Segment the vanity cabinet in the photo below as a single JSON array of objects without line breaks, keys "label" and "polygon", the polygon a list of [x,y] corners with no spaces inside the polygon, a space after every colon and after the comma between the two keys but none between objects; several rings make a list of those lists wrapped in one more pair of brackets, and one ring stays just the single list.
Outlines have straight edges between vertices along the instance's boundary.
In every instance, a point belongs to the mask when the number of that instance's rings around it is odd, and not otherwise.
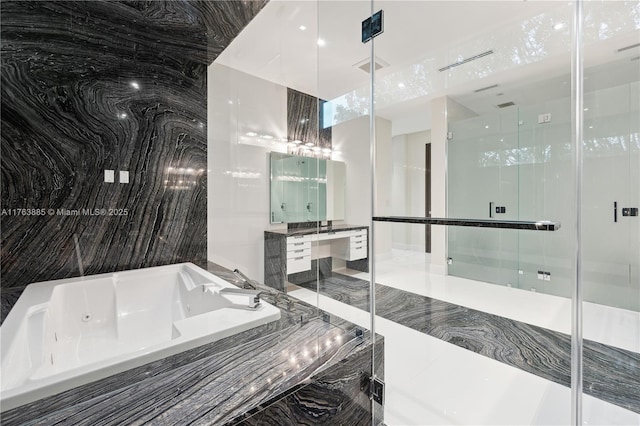
[{"label": "vanity cabinet", "polygon": [[366,229],[358,231],[344,231],[338,234],[337,239],[331,243],[331,251],[332,257],[343,259],[349,261],[353,261],[368,258],[367,232]]},{"label": "vanity cabinet", "polygon": [[286,267],[288,275],[289,274],[310,270],[311,268],[311,235],[306,236],[294,236],[286,238],[287,244],[286,252],[287,256]]},{"label": "vanity cabinet", "polygon": [[347,268],[368,272],[368,226],[340,225],[329,227],[322,227],[318,233],[317,228],[300,229],[276,231],[265,231],[265,250],[264,257],[265,285],[285,292],[285,285],[290,275],[294,274],[309,273],[309,278],[314,279],[314,261],[320,258],[327,259],[327,257],[345,260]]}]

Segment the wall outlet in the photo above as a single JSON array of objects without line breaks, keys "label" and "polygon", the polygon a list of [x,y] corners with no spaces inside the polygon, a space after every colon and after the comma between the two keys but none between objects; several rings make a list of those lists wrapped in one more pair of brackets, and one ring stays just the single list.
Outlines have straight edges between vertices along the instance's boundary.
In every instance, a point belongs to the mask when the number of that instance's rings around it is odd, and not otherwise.
[{"label": "wall outlet", "polygon": [[447,264],[450,265],[453,263],[453,259],[451,258],[447,258]]},{"label": "wall outlet", "polygon": [[129,172],[127,171],[119,171],[119,183],[124,184],[130,183],[129,182]]},{"label": "wall outlet", "polygon": [[115,174],[114,170],[104,170],[104,182],[107,183],[114,183],[115,181]]},{"label": "wall outlet", "polygon": [[519,269],[518,272],[519,275],[524,275],[524,271]]},{"label": "wall outlet", "polygon": [[546,271],[543,271],[539,270],[537,276],[538,280],[550,281],[550,276],[551,276],[550,272]]}]

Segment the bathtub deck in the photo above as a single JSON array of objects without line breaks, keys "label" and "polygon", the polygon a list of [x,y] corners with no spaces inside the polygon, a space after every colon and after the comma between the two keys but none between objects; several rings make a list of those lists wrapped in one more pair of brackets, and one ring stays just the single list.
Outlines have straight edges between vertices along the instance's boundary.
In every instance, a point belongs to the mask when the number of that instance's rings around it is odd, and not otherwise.
[{"label": "bathtub deck", "polygon": [[[324,418],[328,421],[342,423],[369,424],[371,417],[368,397],[360,389],[362,378],[352,372],[365,370],[371,363],[372,346],[370,339],[355,337],[355,325],[335,317],[328,323],[322,320],[311,306],[300,301],[290,311],[283,307],[281,319],[225,339],[142,366],[2,413],[3,425],[44,423],[51,424],[59,422],[77,425],[140,424],[150,422],[156,424],[251,424],[265,418],[273,419],[289,409],[288,418]],[[227,270],[210,263],[209,271],[228,279],[232,277]],[[375,358],[381,376],[382,357]],[[382,345],[381,337],[376,344]]]}]

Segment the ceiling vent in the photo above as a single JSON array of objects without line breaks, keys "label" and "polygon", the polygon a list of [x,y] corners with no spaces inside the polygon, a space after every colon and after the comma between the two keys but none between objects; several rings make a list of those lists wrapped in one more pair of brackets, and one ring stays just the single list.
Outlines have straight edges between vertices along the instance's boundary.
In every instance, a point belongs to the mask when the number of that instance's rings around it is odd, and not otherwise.
[{"label": "ceiling vent", "polygon": [[[365,59],[353,65],[353,66],[358,68],[367,73],[370,73],[370,68],[371,64],[370,62],[370,58],[365,58]],[[389,65],[389,63],[376,56],[375,59],[375,69],[376,71],[382,68],[390,66]]]},{"label": "ceiling vent", "polygon": [[617,52],[621,52],[632,49],[638,47],[640,47],[640,43],[636,43],[636,44],[631,45],[618,49],[617,48]]},{"label": "ceiling vent", "polygon": [[501,108],[506,108],[511,106],[515,106],[515,103],[513,102],[505,102],[507,103],[498,104],[497,107],[503,109]]},{"label": "ceiling vent", "polygon": [[495,53],[493,49],[486,51],[471,57],[457,61],[457,62],[450,64],[437,70],[441,72],[446,71],[453,68],[470,62]]},{"label": "ceiling vent", "polygon": [[488,90],[493,89],[498,87],[498,85],[496,84],[493,85],[485,87],[475,90],[474,89],[474,93],[479,93]]}]

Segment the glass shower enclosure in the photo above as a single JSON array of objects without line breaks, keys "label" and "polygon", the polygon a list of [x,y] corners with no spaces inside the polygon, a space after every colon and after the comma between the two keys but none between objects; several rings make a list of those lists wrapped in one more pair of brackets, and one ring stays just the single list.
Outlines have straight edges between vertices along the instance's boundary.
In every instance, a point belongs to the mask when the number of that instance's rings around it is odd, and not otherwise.
[{"label": "glass shower enclosure", "polygon": [[[387,401],[383,411],[386,424],[636,424],[640,410],[640,354],[640,217],[636,216],[640,197],[639,153],[640,8],[638,2],[373,1],[369,16],[384,10],[384,32],[368,42],[371,99],[360,88],[334,101],[355,116],[365,100],[370,114],[372,201],[371,293],[374,327],[385,336],[385,377]],[[429,227],[432,247],[414,245]],[[392,337],[411,328],[411,345]],[[390,322],[405,326],[395,330]]]}]

